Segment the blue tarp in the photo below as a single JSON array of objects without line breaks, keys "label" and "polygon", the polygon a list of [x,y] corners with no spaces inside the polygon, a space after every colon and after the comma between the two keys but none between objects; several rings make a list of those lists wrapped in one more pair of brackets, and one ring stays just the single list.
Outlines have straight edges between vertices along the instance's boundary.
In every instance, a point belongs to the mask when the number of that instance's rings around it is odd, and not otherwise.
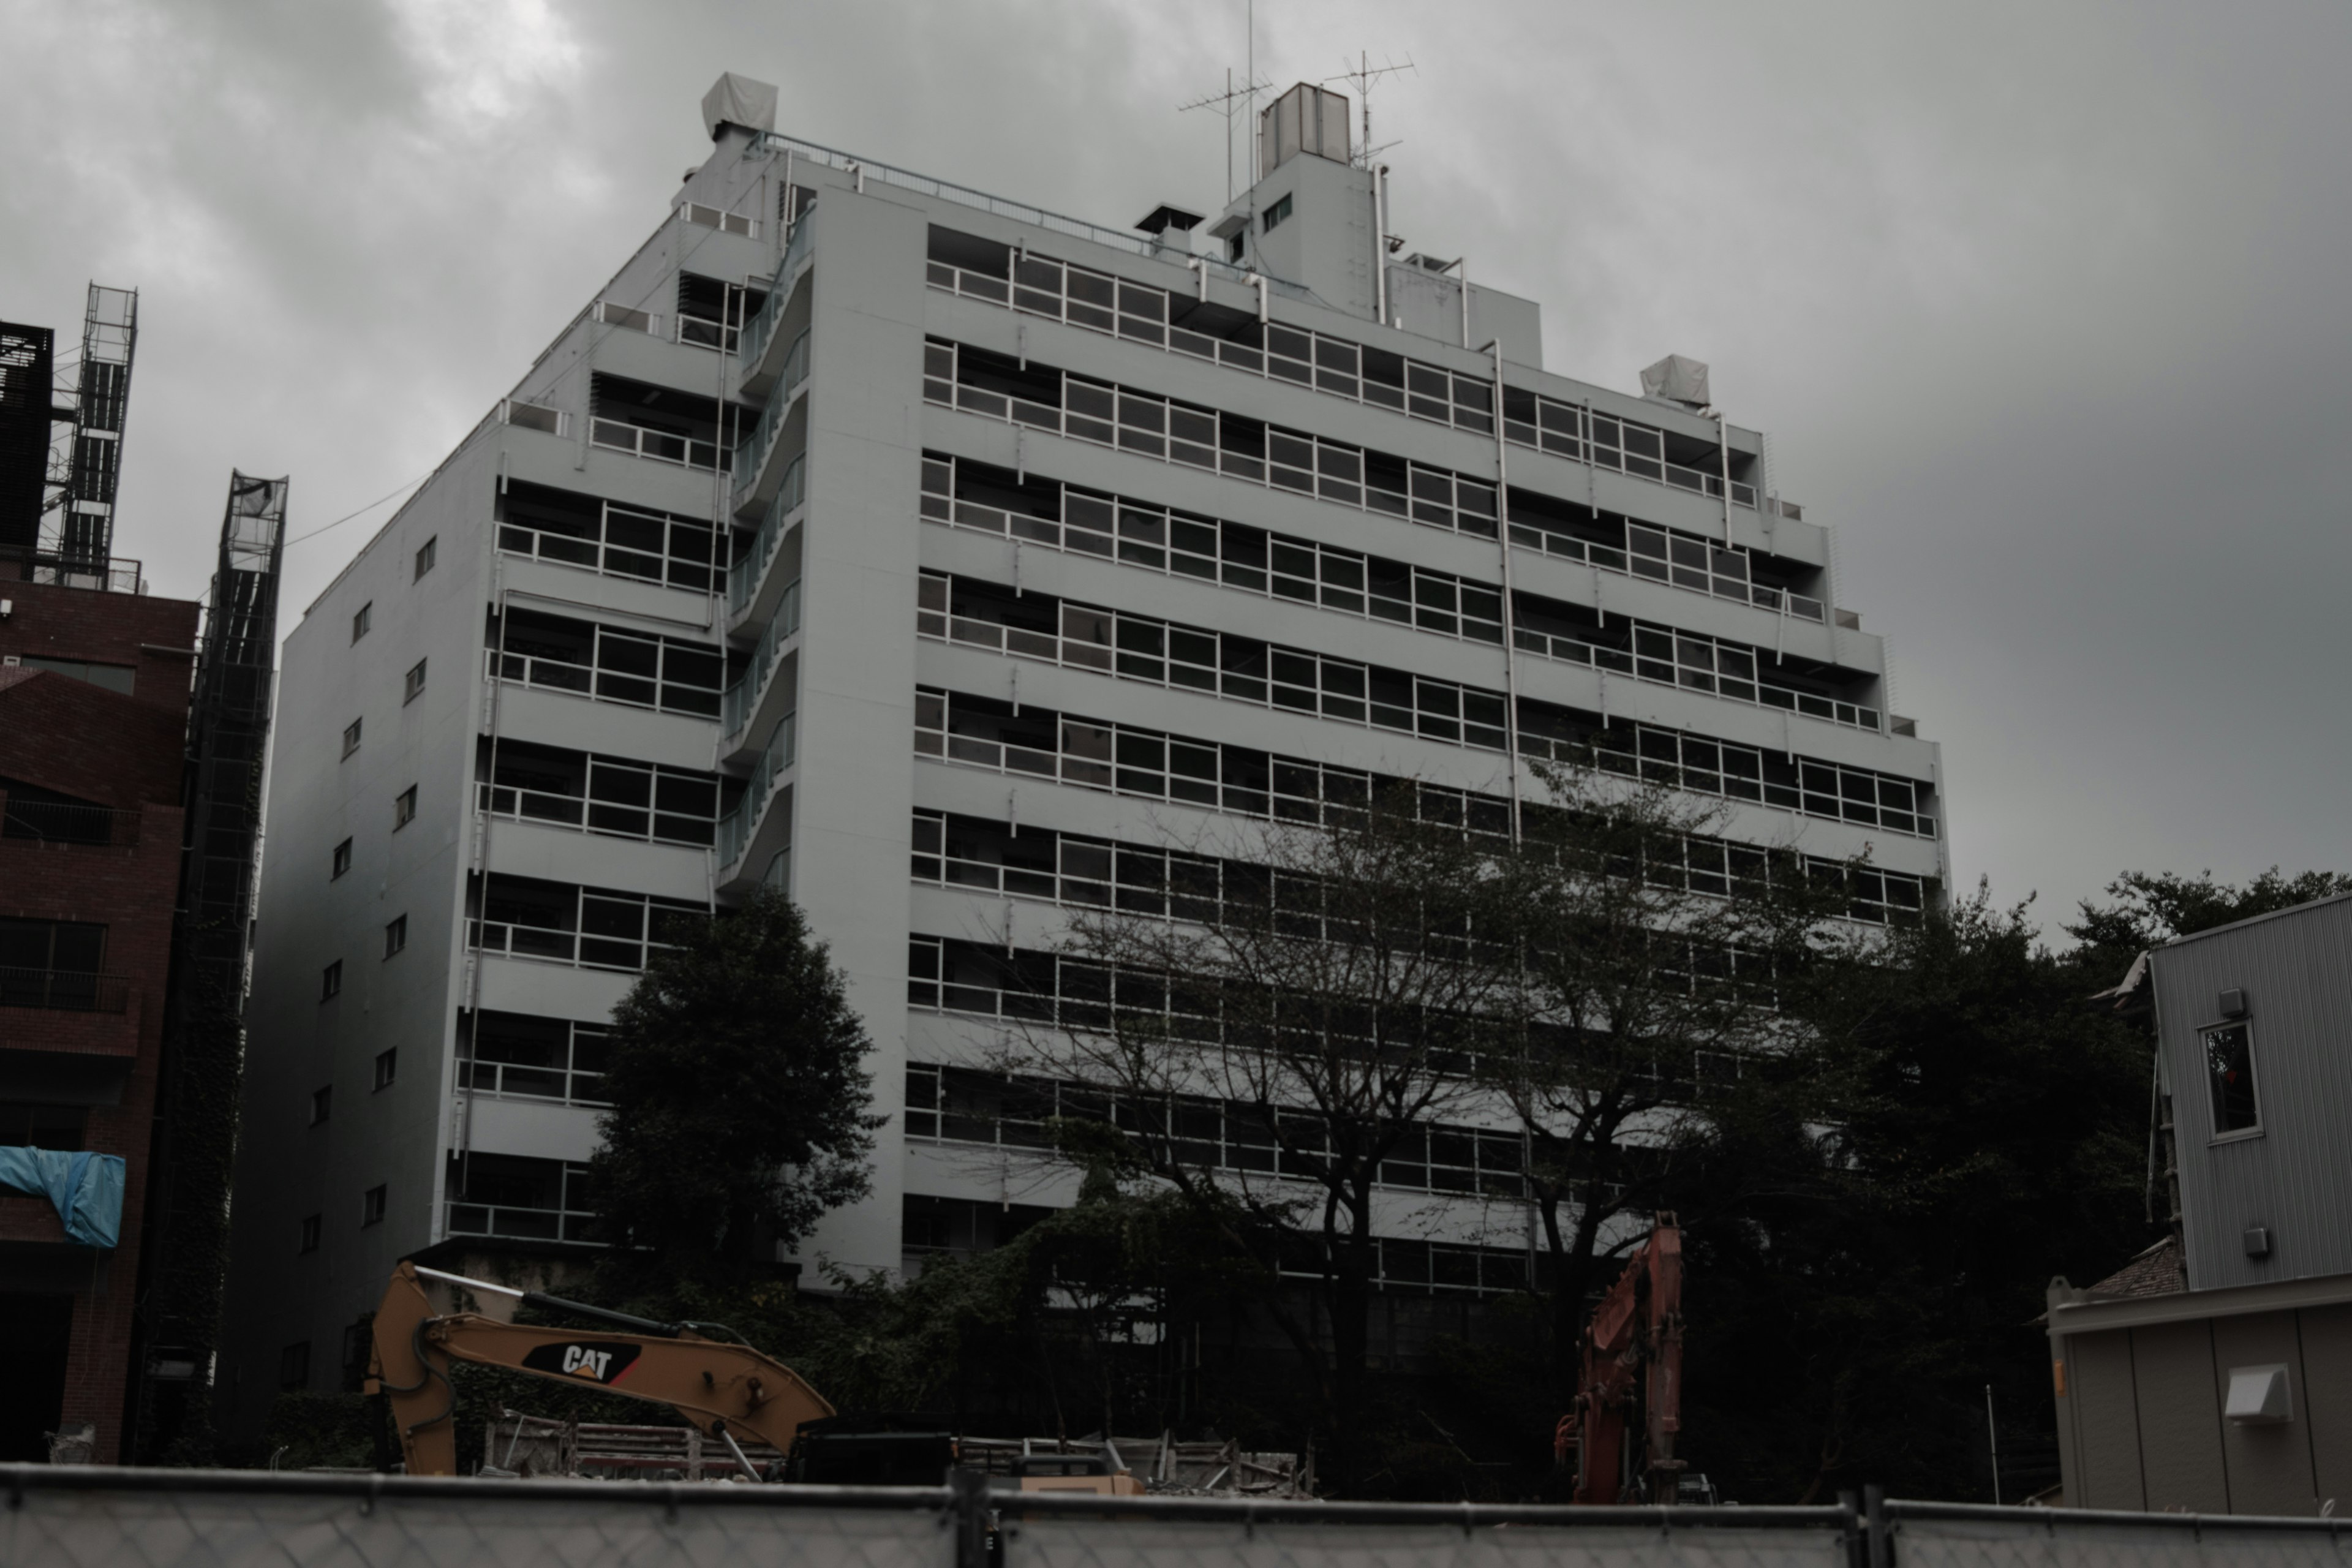
[{"label": "blue tarp", "polygon": [[47,1197],[57,1208],[69,1240],[92,1247],[111,1248],[118,1246],[125,1181],[125,1162],[118,1155],[0,1146],[0,1186]]}]

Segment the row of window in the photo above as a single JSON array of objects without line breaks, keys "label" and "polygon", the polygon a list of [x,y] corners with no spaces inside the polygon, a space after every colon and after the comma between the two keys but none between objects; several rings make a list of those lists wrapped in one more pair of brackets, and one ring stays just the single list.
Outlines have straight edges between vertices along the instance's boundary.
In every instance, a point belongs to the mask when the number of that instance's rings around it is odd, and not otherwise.
[{"label": "row of window", "polygon": [[[425,688],[429,659],[420,659],[404,674],[403,706],[413,703]],[[341,758],[346,760],[361,747],[363,732],[363,716],[355,718],[343,729],[341,742]]]},{"label": "row of window", "polygon": [[519,742],[499,742],[489,761],[489,778],[478,783],[478,806],[488,815],[511,819],[551,824],[618,837],[705,847],[712,844],[721,800],[721,781],[716,774]]},{"label": "row of window", "polygon": [[1276,532],[1049,481],[1027,479],[989,465],[928,453],[923,465],[922,515],[928,520],[1220,584],[1234,588],[1475,640],[1501,642],[1499,591],[1455,575]]},{"label": "row of window", "polygon": [[1497,531],[1496,490],[1490,481],[1097,381],[933,338],[925,342],[925,397],[932,403],[1327,500],[1452,531],[1492,538]]},{"label": "row of window", "polygon": [[[587,1164],[523,1156],[473,1153],[453,1171],[447,1229],[449,1234],[580,1242],[596,1240]],[[388,1208],[388,1184],[377,1184],[362,1194],[359,1225],[362,1229],[383,1223]],[[298,1222],[298,1252],[313,1253],[320,1247],[325,1215],[312,1213]],[[308,1377],[308,1344],[289,1347],[286,1362],[298,1387]]]},{"label": "row of window", "polygon": [[[1370,773],[1129,726],[1069,717],[1027,704],[1016,714],[1008,703],[932,689],[918,689],[914,749],[919,755],[1143,798],[1181,802],[1239,816],[1310,822],[1323,820],[1329,805],[1359,809],[1374,785]],[[1622,721],[1595,722],[1531,699],[1523,702],[1523,748],[1531,754],[1590,761],[1609,771],[1734,800],[1745,800],[1919,837],[1934,837],[1923,783]]]},{"label": "row of window", "polygon": [[[1071,1081],[910,1063],[906,1073],[907,1136],[1028,1151],[1051,1148],[1050,1120],[1106,1121],[1185,1164],[1310,1181],[1328,1154],[1328,1128],[1322,1119],[1303,1112],[1270,1122],[1264,1108],[1201,1095],[1146,1100]],[[1391,1189],[1516,1198],[1524,1195],[1520,1140],[1517,1135],[1442,1125],[1409,1130],[1379,1171],[1379,1184]]]},{"label": "row of window", "polygon": [[496,510],[499,550],[507,553],[580,566],[596,573],[658,584],[696,593],[709,593],[726,568],[719,531],[709,521],[687,518],[510,479]]},{"label": "row of window", "polygon": [[975,580],[926,572],[919,584],[919,635],[1112,675],[1118,679],[1195,690],[1224,699],[1397,731],[1453,744],[1498,751],[1507,747],[1502,695],[1394,669],[1108,609],[1075,605],[1039,593],[1018,595]]},{"label": "row of window", "polygon": [[[918,883],[1206,922],[1219,919],[1227,900],[1239,897],[1254,909],[1274,904],[1312,919],[1318,910],[1313,890],[1239,862],[1160,847],[1142,846],[953,814],[917,810],[912,824],[912,877]],[[1759,847],[1699,835],[1685,835],[1645,844],[1639,872],[1648,884],[1722,897],[1739,889],[1764,889],[1787,870],[1781,859]],[[1807,878],[1842,879],[1848,918],[1874,924],[1915,924],[1926,906],[1928,884],[1919,876],[1808,858],[1799,862]],[[1459,821],[1459,797],[1420,785],[1415,794],[1428,816]]]},{"label": "row of window", "polygon": [[[1155,288],[934,226],[928,276],[931,287],[1154,346],[1465,430],[1491,435],[1495,427],[1495,384],[1490,375],[1464,374],[1325,333],[1253,319]],[[1726,489],[1722,451],[1713,444],[1507,385],[1503,392],[1507,439],[1517,444],[1721,499]],[[1754,487],[1731,479],[1727,488],[1735,504],[1754,508]]]},{"label": "row of window", "polygon": [[1523,597],[1520,602],[1532,623],[1514,628],[1517,647],[1549,659],[1578,664],[1647,682],[1684,688],[1743,702],[1780,709],[1873,731],[1882,730],[1880,710],[1770,679],[1765,675],[1767,649],[1619,616],[1602,623],[1569,605]]},{"label": "row of window", "polygon": [[506,1098],[530,1098],[583,1105],[604,1105],[603,1080],[608,1059],[610,1030],[606,1025],[486,1010],[474,1015],[463,1067],[464,1085],[474,1091]]},{"label": "row of window", "polygon": [[508,610],[498,643],[488,655],[491,678],[521,686],[568,691],[621,704],[709,718],[719,717],[727,670],[727,656],[713,646],[524,610]]},{"label": "row of window", "polygon": [[703,904],[662,897],[491,873],[484,880],[479,916],[468,921],[468,946],[478,951],[594,968],[640,972],[649,952],[680,946],[689,927],[708,920],[710,910]]},{"label": "row of window", "polygon": [[[1269,1026],[1262,1009],[1254,1004],[1248,1016],[1228,1019],[1215,984],[1190,985],[1181,977],[1061,953],[919,934],[909,938],[908,1005],[1058,1031],[1100,1032],[1113,1028],[1115,1016],[1159,1042],[1232,1043],[1255,1049]],[[1430,1071],[1462,1078],[1475,1071],[1481,1052],[1501,1036],[1501,1025],[1424,1008],[1402,1008],[1382,1016],[1375,1031],[1370,1010],[1356,1007],[1343,1019],[1337,1009],[1308,996],[1276,1021],[1285,1032],[1355,1052],[1392,1051],[1414,1043]],[[1729,994],[1767,1012],[1778,1006],[1777,983],[1769,958],[1734,948],[1652,933],[1653,975],[1677,983],[1693,994]]]},{"label": "row of window", "polygon": [[[383,929],[383,959],[389,960],[405,950],[408,933],[407,918],[404,913],[385,923]],[[320,998],[322,1003],[338,997],[343,987],[343,962],[339,958],[322,968]]]}]

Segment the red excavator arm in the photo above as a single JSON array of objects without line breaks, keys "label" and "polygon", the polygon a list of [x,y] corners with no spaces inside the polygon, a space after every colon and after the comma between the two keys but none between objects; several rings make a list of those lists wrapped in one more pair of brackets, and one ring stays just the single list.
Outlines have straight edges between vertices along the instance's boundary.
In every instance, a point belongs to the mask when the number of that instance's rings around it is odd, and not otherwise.
[{"label": "red excavator arm", "polygon": [[[1596,1506],[1637,1501],[1672,1503],[1684,1464],[1673,1454],[1679,1421],[1683,1320],[1681,1311],[1682,1262],[1679,1232],[1673,1214],[1661,1213],[1652,1232],[1596,1309],[1583,1336],[1579,1389],[1573,1412],[1559,1421],[1555,1441],[1556,1456],[1564,1462],[1572,1442],[1579,1468],[1573,1502]],[[1638,1451],[1631,1439],[1637,1429],[1642,1434]]]}]

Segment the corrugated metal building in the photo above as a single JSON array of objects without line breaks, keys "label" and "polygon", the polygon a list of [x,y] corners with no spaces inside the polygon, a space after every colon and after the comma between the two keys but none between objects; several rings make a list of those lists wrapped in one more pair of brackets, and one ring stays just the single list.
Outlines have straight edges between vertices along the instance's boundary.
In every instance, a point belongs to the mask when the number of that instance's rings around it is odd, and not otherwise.
[{"label": "corrugated metal building", "polygon": [[2352,896],[2325,900],[2183,938],[2148,953],[2145,981],[2155,1004],[2160,1121],[2176,1184],[2182,1274],[2149,1286],[2132,1267],[2089,1290],[2052,1282],[2049,1320],[2065,1504],[2073,1507],[2305,1514],[2352,1502]]}]

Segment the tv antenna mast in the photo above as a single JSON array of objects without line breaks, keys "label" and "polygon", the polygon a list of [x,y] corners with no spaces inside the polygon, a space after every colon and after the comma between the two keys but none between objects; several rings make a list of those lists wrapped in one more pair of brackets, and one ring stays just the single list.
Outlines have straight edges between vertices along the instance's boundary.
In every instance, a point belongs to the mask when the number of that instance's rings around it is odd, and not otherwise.
[{"label": "tv antenna mast", "polygon": [[1398,64],[1391,58],[1380,68],[1370,67],[1368,53],[1360,52],[1357,66],[1335,77],[1325,79],[1321,85],[1345,81],[1355,88],[1361,106],[1361,130],[1360,149],[1352,161],[1360,168],[1370,167],[1373,155],[1401,143],[1393,142],[1375,147],[1371,138],[1370,95],[1373,83],[1387,76],[1417,70],[1411,58]]},{"label": "tv antenna mast", "polygon": [[1234,123],[1254,101],[1256,91],[1269,90],[1269,84],[1251,80],[1237,88],[1234,83],[1234,73],[1227,68],[1225,89],[1220,93],[1207,95],[1179,106],[1179,113],[1204,108],[1215,109],[1226,121],[1227,202],[1231,203],[1234,195]]}]

